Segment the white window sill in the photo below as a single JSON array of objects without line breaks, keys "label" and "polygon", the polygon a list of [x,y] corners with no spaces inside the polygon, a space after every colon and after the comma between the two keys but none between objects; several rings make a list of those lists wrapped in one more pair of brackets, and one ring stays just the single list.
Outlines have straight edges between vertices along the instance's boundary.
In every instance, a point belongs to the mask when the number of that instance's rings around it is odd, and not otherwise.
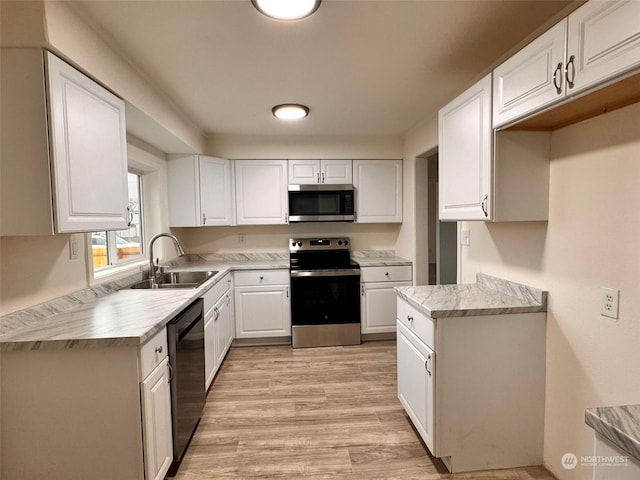
[{"label": "white window sill", "polygon": [[141,259],[128,263],[109,267],[93,272],[93,279],[92,284],[101,283],[107,280],[114,280],[117,278],[137,273],[145,269],[148,264],[148,259]]}]

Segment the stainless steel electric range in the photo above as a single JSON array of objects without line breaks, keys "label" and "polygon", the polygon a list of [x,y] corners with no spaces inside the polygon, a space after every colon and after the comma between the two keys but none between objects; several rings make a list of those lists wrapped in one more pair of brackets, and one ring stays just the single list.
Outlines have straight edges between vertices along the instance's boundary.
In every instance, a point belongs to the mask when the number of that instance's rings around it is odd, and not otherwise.
[{"label": "stainless steel electric range", "polygon": [[350,238],[341,238],[291,238],[289,242],[291,283],[292,342],[293,348],[360,344],[361,327],[360,322],[360,267],[350,259]]}]

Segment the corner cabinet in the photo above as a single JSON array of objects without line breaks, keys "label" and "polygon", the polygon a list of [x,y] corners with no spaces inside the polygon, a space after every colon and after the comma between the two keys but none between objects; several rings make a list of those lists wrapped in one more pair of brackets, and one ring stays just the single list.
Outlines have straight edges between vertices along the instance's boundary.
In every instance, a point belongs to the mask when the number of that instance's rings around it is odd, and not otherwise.
[{"label": "corner cabinet", "polygon": [[353,160],[353,182],[356,192],[356,223],[401,223],[403,218],[402,171],[402,160]]},{"label": "corner cabinet", "polygon": [[288,169],[286,160],[235,160],[236,200],[236,220],[238,225],[259,225],[282,224],[288,223],[288,206],[287,189]]},{"label": "corner cabinet", "polygon": [[491,181],[492,153],[491,94],[492,82],[489,74],[439,111],[439,220],[491,220]]},{"label": "corner cabinet", "polygon": [[169,205],[169,221],[171,227],[217,226],[225,225],[231,225],[235,224],[232,167],[232,162],[226,159],[197,155],[169,155],[167,167]]},{"label": "corner cabinet", "polygon": [[46,235],[50,234],[125,229],[128,221],[127,152],[124,102],[94,81],[49,52],[38,49],[5,49],[1,53],[1,78],[2,114],[1,154],[2,162],[0,235]]}]

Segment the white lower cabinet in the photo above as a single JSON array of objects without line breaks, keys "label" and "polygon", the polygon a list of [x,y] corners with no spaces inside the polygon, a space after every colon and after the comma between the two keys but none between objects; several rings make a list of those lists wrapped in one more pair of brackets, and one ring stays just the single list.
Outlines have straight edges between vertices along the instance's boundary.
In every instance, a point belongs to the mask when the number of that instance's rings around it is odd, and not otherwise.
[{"label": "white lower cabinet", "polygon": [[229,349],[234,337],[233,317],[231,311],[231,307],[233,291],[232,274],[228,273],[218,283],[205,293],[204,298],[205,323],[204,327],[205,343],[205,388],[209,388]]},{"label": "white lower cabinet", "polygon": [[141,383],[142,402],[145,469],[145,479],[150,480],[163,480],[173,460],[172,426],[171,407],[170,375],[168,366],[169,359],[166,355],[162,361],[148,377]]},{"label": "white lower cabinet", "polygon": [[419,434],[433,455],[440,458],[451,472],[460,472],[537,465],[543,463],[546,313],[530,313],[432,318],[399,297],[397,308],[397,345],[398,397]]},{"label": "white lower cabinet", "polygon": [[263,271],[254,271],[236,272],[234,293],[235,309],[236,338],[258,338],[291,336],[291,320],[289,290],[289,270],[265,270]]},{"label": "white lower cabinet", "polygon": [[398,395],[399,399],[430,451],[434,453],[434,418],[435,352],[422,342],[405,326],[398,321],[397,343]]},{"label": "white lower cabinet", "polygon": [[412,267],[407,265],[401,266],[385,266],[361,267],[361,334],[388,333],[396,331],[396,296],[395,287],[410,286],[412,278]]},{"label": "white lower cabinet", "polygon": [[166,329],[162,328],[142,346],[131,343],[115,346],[109,344],[53,350],[48,349],[1,352],[2,372],[2,409],[0,413],[2,426],[2,478],[21,479],[155,480],[164,478],[173,460],[168,352]]}]

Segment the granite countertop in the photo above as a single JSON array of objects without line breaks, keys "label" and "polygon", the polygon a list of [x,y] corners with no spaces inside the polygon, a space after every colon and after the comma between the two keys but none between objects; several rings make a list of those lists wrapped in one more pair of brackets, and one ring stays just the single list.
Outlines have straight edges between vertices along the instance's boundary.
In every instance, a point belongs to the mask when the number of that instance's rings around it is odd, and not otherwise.
[{"label": "granite countertop", "polygon": [[399,297],[405,300],[416,308],[432,318],[524,313],[547,312],[547,292],[521,284],[479,273],[475,284],[396,287],[396,291]]},{"label": "granite countertop", "polygon": [[[289,254],[284,252],[278,253],[216,254],[188,255],[170,263],[171,269],[188,270],[218,270],[217,274],[196,289],[181,289],[127,290],[128,286],[142,279],[142,273],[138,273],[64,296],[29,308],[0,317],[0,351],[85,348],[95,348],[113,346],[137,346],[144,343],[167,324],[173,317],[215,285],[230,271],[243,270],[289,269]],[[410,261],[395,256],[394,251],[353,252],[353,258],[362,265],[411,265]]]},{"label": "granite countertop", "polygon": [[628,405],[626,406],[618,406],[594,408],[587,409],[585,412],[585,423],[621,450],[627,453],[635,459],[640,461],[640,405]]}]

